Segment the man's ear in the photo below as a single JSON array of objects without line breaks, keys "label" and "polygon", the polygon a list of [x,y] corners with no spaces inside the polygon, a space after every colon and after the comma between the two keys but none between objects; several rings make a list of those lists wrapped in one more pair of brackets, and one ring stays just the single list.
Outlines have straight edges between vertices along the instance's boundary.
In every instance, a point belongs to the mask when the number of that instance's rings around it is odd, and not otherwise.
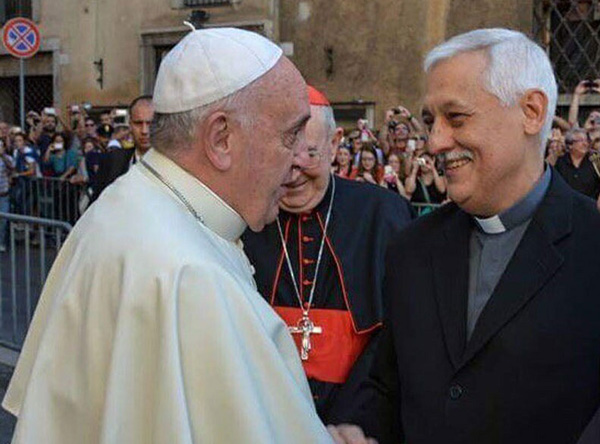
[{"label": "man's ear", "polygon": [[527,135],[537,135],[542,131],[546,118],[548,110],[548,99],[546,95],[543,91],[537,89],[533,89],[525,92],[520,100],[520,104],[524,118],[524,130]]},{"label": "man's ear", "polygon": [[339,127],[337,128],[336,128],[335,132],[331,140],[330,160],[332,164],[335,159],[340,142],[343,136],[344,131],[343,128]]},{"label": "man's ear", "polygon": [[220,171],[226,171],[231,167],[232,161],[231,131],[232,129],[230,117],[225,113],[220,111],[212,114],[205,120],[204,129],[204,135],[206,151],[206,155],[213,166]]}]

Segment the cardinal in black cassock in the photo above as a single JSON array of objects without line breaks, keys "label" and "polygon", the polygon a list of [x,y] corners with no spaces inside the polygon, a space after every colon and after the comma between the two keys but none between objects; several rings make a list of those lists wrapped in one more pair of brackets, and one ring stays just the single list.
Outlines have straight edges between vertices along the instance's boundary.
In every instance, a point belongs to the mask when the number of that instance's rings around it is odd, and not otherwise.
[{"label": "cardinal in black cassock", "polygon": [[412,220],[412,212],[407,201],[397,194],[375,185],[350,181],[331,175],[330,166],[341,136],[341,130],[336,130],[333,114],[326,97],[310,86],[311,117],[306,128],[308,152],[297,161],[301,171],[297,180],[290,184],[280,203],[281,210],[278,220],[259,233],[247,231],[243,237],[246,252],[256,271],[255,277],[260,292],[286,322],[298,347],[320,417],[326,423],[335,423],[337,418],[345,417],[345,411],[358,386],[367,375],[371,363],[383,318],[384,296],[382,292],[385,253],[390,239]]}]

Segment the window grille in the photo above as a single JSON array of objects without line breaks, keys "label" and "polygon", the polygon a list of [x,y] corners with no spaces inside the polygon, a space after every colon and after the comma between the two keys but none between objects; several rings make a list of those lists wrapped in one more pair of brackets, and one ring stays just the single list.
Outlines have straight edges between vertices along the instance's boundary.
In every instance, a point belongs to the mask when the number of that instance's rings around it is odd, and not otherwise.
[{"label": "window grille", "polygon": [[0,3],[0,27],[7,21],[13,18],[18,17],[22,17],[32,19],[32,0],[2,0]]},{"label": "window grille", "polygon": [[546,48],[555,71],[560,93],[571,93],[577,84],[583,80],[592,80],[600,78],[600,0],[534,0],[533,30],[535,39]]},{"label": "window grille", "polygon": [[200,7],[221,6],[226,6],[231,4],[233,2],[230,0],[184,0],[184,7]]}]

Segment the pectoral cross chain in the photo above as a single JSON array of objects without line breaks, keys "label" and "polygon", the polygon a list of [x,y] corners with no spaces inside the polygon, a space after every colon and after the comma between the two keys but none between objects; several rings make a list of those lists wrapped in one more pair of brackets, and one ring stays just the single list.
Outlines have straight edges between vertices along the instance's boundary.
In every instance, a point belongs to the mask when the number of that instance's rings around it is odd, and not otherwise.
[{"label": "pectoral cross chain", "polygon": [[319,326],[316,326],[307,315],[304,315],[298,322],[296,326],[292,326],[288,327],[291,334],[302,334],[300,353],[301,360],[305,361],[308,360],[308,356],[312,347],[310,334],[321,334],[323,329]]}]

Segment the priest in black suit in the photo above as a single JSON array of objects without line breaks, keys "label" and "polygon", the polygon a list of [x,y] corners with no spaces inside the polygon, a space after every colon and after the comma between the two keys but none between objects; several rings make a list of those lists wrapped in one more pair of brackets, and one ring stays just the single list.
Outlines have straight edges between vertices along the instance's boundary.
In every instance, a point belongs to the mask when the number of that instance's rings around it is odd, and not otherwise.
[{"label": "priest in black suit", "polygon": [[131,131],[133,136],[135,149],[118,149],[112,150],[103,155],[100,161],[99,168],[95,181],[91,185],[93,191],[92,198],[93,202],[99,197],[103,190],[119,177],[127,172],[130,166],[134,163],[150,149],[150,128],[154,114],[154,110],[152,102],[152,96],[145,95],[138,97],[131,102],[129,109]]},{"label": "priest in black suit", "polygon": [[[430,149],[443,163],[452,203],[419,220],[399,235],[390,250],[385,288],[389,317],[377,360],[359,398],[353,420],[382,444],[406,441],[411,444],[459,443],[464,444],[575,444],[588,426],[594,430],[593,416],[600,404],[600,291],[596,282],[600,273],[600,217],[592,200],[571,190],[556,172],[544,165],[544,145],[551,127],[557,96],[555,78],[545,52],[520,32],[491,28],[460,35],[434,49],[425,60],[426,88],[423,117],[430,130]],[[341,435],[352,430],[350,426],[339,426]]]}]

